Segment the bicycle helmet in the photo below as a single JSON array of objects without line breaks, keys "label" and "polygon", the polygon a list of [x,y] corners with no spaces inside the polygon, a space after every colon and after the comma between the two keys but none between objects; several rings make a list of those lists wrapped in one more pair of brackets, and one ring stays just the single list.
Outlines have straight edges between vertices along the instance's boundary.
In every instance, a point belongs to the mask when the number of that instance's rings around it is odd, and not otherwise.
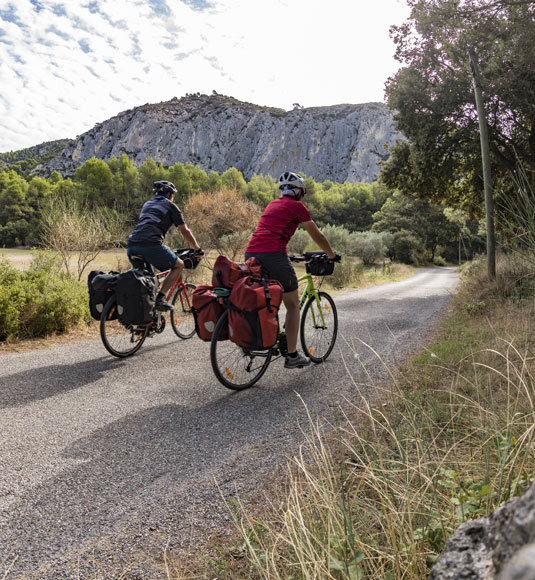
[{"label": "bicycle helmet", "polygon": [[153,184],[153,192],[157,195],[166,195],[170,193],[175,194],[177,193],[177,189],[174,184],[168,181],[155,181]]},{"label": "bicycle helmet", "polygon": [[285,172],[280,176],[278,181],[279,189],[287,189],[300,188],[304,195],[306,192],[306,187],[305,180],[299,174],[292,172]]}]

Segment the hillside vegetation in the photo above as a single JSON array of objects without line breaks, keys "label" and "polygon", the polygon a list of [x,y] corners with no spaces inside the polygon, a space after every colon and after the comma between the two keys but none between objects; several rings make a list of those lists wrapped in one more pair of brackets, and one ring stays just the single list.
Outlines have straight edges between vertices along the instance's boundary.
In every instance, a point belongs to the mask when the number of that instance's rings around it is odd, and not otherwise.
[{"label": "hillside vegetation", "polygon": [[20,150],[3,153],[0,153],[0,170],[8,171],[12,170],[23,177],[28,177],[31,173],[38,165],[45,164],[52,159],[68,145],[72,141],[67,139],[51,141]]},{"label": "hillside vegetation", "polygon": [[[220,175],[214,171],[207,173],[195,165],[179,163],[167,168],[149,159],[138,167],[124,154],[118,159],[114,158],[107,162],[97,159],[89,160],[77,170],[74,179],[64,178],[57,172],[48,179],[37,177],[24,179],[14,171],[0,171],[0,246],[6,247],[44,245],[49,237],[46,227],[48,216],[65,203],[76,205],[81,212],[107,212],[107,220],[115,223],[122,221],[125,226],[122,239],[116,238],[115,243],[125,243],[128,229],[133,227],[142,205],[151,195],[153,181],[163,179],[172,181],[179,191],[174,201],[185,211],[186,220],[190,220],[188,205],[193,197],[201,193],[213,194],[223,188],[234,189],[246,200],[252,202],[262,209],[279,194],[276,182],[272,177],[257,175],[246,181],[238,169],[230,168]],[[401,195],[386,188],[381,182],[367,183],[337,183],[330,181],[319,183],[307,177],[307,193],[305,200],[313,218],[321,227],[343,227],[348,233],[373,231],[384,236],[391,234],[390,242],[385,245],[390,259],[407,263],[418,263],[440,259],[458,262],[460,258],[468,259],[481,249],[483,240],[477,219],[469,219],[467,215],[439,205]],[[220,233],[227,236],[235,233],[229,230]],[[341,246],[339,252],[346,251]]]}]

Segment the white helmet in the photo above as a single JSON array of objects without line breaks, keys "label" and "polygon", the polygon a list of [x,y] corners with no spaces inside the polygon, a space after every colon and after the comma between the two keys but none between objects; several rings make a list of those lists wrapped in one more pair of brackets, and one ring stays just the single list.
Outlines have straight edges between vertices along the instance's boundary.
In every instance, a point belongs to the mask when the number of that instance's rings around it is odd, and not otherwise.
[{"label": "white helmet", "polygon": [[283,189],[286,188],[290,189],[295,188],[299,188],[303,190],[303,194],[306,193],[306,186],[305,181],[299,174],[292,172],[284,172],[280,177],[278,181],[279,189]]}]

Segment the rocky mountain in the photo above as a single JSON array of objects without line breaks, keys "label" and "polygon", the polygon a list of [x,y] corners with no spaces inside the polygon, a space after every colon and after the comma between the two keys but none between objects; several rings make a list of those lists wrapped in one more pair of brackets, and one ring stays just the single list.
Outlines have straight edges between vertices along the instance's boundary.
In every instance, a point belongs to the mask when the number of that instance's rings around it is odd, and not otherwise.
[{"label": "rocky mountain", "polygon": [[324,107],[303,108],[298,105],[291,111],[255,105],[217,94],[209,96],[198,93],[169,101],[137,107],[96,125],[90,130],[79,136],[51,161],[37,169],[39,174],[49,175],[54,169],[65,175],[72,175],[76,168],[92,157],[106,159],[126,153],[138,166],[149,157],[167,166],[178,162],[195,164],[207,171],[223,172],[230,167],[237,167],[247,179],[256,174],[268,174],[276,176],[286,169],[301,171],[319,181],[330,180],[336,181],[373,182],[378,171],[378,162],[389,157],[385,146],[390,145],[401,135],[396,132],[391,112],[382,103],[346,104]]},{"label": "rocky mountain", "polygon": [[42,165],[47,163],[67,146],[73,142],[68,139],[51,141],[20,150],[3,153],[0,153],[0,170],[14,170],[24,177],[28,176],[35,168],[38,165]]}]

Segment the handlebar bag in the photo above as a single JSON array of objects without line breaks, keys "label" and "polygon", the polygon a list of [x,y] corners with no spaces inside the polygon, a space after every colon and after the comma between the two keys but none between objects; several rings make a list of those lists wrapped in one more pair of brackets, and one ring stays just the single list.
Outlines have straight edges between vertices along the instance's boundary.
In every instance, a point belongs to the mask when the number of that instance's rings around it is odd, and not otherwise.
[{"label": "handlebar bag", "polygon": [[214,264],[212,279],[212,286],[217,287],[232,288],[238,280],[246,276],[251,276],[256,278],[260,278],[262,273],[262,267],[259,261],[255,257],[248,258],[245,263],[236,263],[224,256],[219,255]]},{"label": "handlebar bag", "polygon": [[334,262],[328,261],[328,257],[326,253],[322,251],[310,251],[304,253],[304,257],[307,259],[306,266],[306,272],[316,276],[325,276],[333,274],[334,268]]},{"label": "handlebar bag", "polygon": [[[115,284],[119,276],[119,272],[111,272],[107,274],[101,271],[94,270],[89,273],[88,278],[89,305],[91,315],[95,320],[99,320],[105,304],[113,292]],[[110,319],[117,318],[116,310],[114,310]]]},{"label": "handlebar bag", "polygon": [[[211,341],[215,327],[219,319],[224,312],[225,308],[222,303],[222,299],[214,292],[214,287],[210,285],[200,285],[193,291],[192,302],[192,310],[195,322],[195,329],[198,337],[202,340],[207,342]],[[228,327],[224,327],[219,334],[219,340],[228,340]]]},{"label": "handlebar bag", "polygon": [[136,269],[130,269],[119,276],[115,285],[115,291],[117,303],[117,310],[119,319],[127,324],[138,325],[142,325],[150,323],[153,319],[155,311],[155,302],[158,286],[158,280],[156,276],[144,270]]},{"label": "handlebar bag", "polygon": [[279,281],[260,279],[248,276],[237,281],[233,287],[230,295],[229,316],[229,336],[231,341],[242,347],[254,350],[258,350],[270,348],[276,343],[278,332],[278,311],[282,300],[283,288]]}]

